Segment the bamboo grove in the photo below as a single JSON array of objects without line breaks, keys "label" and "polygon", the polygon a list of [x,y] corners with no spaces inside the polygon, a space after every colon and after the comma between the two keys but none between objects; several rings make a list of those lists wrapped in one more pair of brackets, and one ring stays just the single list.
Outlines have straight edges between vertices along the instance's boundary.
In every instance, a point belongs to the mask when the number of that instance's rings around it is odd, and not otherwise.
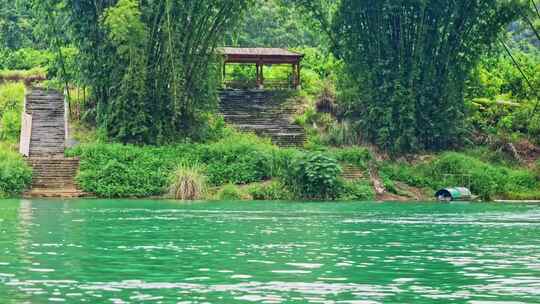
[{"label": "bamboo grove", "polygon": [[514,19],[521,7],[518,1],[474,0],[446,1],[432,0],[409,0],[405,1],[385,0],[343,0],[334,22],[334,35],[339,38],[338,54],[346,61],[347,80],[344,85],[353,87],[357,93],[350,96],[347,104],[350,116],[359,123],[359,128],[366,139],[389,151],[400,152],[411,152],[422,149],[441,150],[458,144],[463,136],[466,111],[464,103],[464,88],[467,77],[482,53],[493,42],[508,23]]},{"label": "bamboo grove", "polygon": [[196,136],[207,116],[217,105],[216,84],[218,65],[215,49],[226,30],[234,26],[249,3],[245,0],[200,0],[196,1],[178,0],[141,1],[137,0],[85,0],[63,1],[35,1],[41,12],[60,12],[57,16],[46,19],[50,37],[57,37],[65,31],[68,43],[74,44],[79,51],[77,64],[81,81],[92,89],[95,99],[88,116],[112,138],[127,143],[144,143],[153,144],[169,142],[188,136]]}]

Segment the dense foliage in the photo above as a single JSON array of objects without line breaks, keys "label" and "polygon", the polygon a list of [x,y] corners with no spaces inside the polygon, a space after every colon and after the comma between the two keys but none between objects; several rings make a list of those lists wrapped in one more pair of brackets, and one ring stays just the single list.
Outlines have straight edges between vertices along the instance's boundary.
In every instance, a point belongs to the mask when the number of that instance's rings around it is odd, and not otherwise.
[{"label": "dense foliage", "polygon": [[[201,197],[201,190],[207,182],[213,197],[231,199],[333,199],[362,200],[376,197],[368,174],[356,181],[342,181],[339,175],[341,165],[353,165],[367,173],[381,165],[362,144],[375,143],[373,151],[401,153],[464,147],[471,144],[489,146],[490,151],[510,151],[514,162],[510,165],[468,153],[443,153],[416,164],[389,162],[382,165],[381,179],[389,191],[400,195],[401,184],[430,189],[467,182],[444,174],[472,176],[471,189],[482,197],[535,198],[540,196],[538,155],[540,140],[540,105],[537,92],[540,84],[540,12],[534,1],[514,0],[399,1],[393,0],[251,0],[151,1],[129,0],[0,0],[0,80],[13,83],[0,83],[0,141],[18,141],[24,86],[14,82],[48,76],[48,85],[69,91],[71,102],[75,139],[87,143],[68,152],[69,156],[82,156],[82,165],[78,179],[84,190],[106,197],[164,195],[169,189],[177,197]],[[309,139],[303,149],[280,149],[254,136],[231,133],[216,111],[221,68],[217,45],[286,47],[305,55],[302,64],[302,91],[276,95],[298,108],[294,121],[306,128]],[[227,65],[226,75],[234,80],[254,80],[255,67]],[[290,66],[265,66],[265,79],[291,79]],[[105,144],[112,141],[129,144]],[[137,146],[142,143],[161,146]]]},{"label": "dense foliage", "polygon": [[205,144],[179,144],[170,146],[154,147],[138,147],[130,145],[110,144],[91,144],[79,146],[69,151],[68,155],[81,157],[81,164],[80,173],[77,179],[84,190],[105,197],[139,197],[163,194],[169,185],[169,178],[180,164],[187,164],[200,163],[203,167],[202,171],[206,176],[209,184],[215,186],[231,183],[236,184],[245,184],[264,180],[278,174],[280,164],[286,162],[281,158],[287,158],[286,152],[282,153],[275,147],[253,136],[230,135],[224,139],[215,143]]},{"label": "dense foliage", "polygon": [[301,13],[295,7],[288,5],[282,0],[268,0],[266,1],[258,1],[251,7],[243,20],[239,29],[229,33],[230,38],[225,42],[230,45],[249,47],[278,47],[291,48],[303,46],[320,46],[324,38],[317,30],[312,27],[305,26],[304,20]]},{"label": "dense foliage", "polygon": [[432,160],[413,166],[402,164],[387,164],[383,169],[383,174],[390,179],[406,182],[407,184],[419,187],[428,187],[434,190],[441,188],[452,186],[470,186],[472,192],[486,199],[497,197],[515,198],[517,194],[522,194],[520,198],[526,198],[525,194],[529,193],[532,196],[527,198],[538,198],[539,182],[534,173],[528,170],[520,169],[516,169],[500,164],[491,164],[475,157],[460,153],[452,152],[447,152]]},{"label": "dense foliage", "polygon": [[[78,77],[81,83],[91,87],[95,104],[89,105],[95,123],[106,130],[110,137],[126,143],[158,143],[169,142],[184,136],[197,137],[198,131],[208,119],[208,113],[215,109],[217,101],[216,92],[216,80],[219,75],[215,48],[227,30],[233,27],[248,5],[249,0],[213,0],[191,1],[177,0],[141,2],[136,0],[100,1],[79,0],[73,1],[50,0],[36,2],[48,38],[53,45],[63,45],[66,41],[78,47]],[[65,31],[67,36],[65,41],[59,37],[58,31]]]},{"label": "dense foliage", "polygon": [[342,169],[335,159],[321,153],[308,153],[310,154],[301,155],[294,159],[290,165],[290,169],[284,177],[284,181],[287,187],[300,198],[307,199],[315,199],[320,200],[335,199],[339,197],[342,189],[342,184],[341,177]]},{"label": "dense foliage", "polygon": [[20,195],[23,191],[27,189],[31,182],[32,178],[32,171],[31,169],[18,153],[14,152],[8,147],[4,145],[0,145],[0,197],[15,196]]},{"label": "dense foliage", "polygon": [[251,185],[248,189],[248,193],[252,199],[257,200],[290,200],[294,199],[294,195],[288,190],[282,182],[278,181],[273,181],[269,183],[260,184],[260,183]]},{"label": "dense foliage", "polygon": [[12,142],[16,142],[19,138],[21,125],[21,115],[23,104],[25,89],[23,83],[11,83],[9,84],[0,85],[0,140]]},{"label": "dense foliage", "polygon": [[365,138],[390,151],[405,152],[421,149],[443,149],[456,144],[462,134],[465,111],[463,91],[467,75],[485,49],[492,43],[507,24],[515,18],[519,8],[516,1],[478,0],[444,1],[401,1],[343,0],[340,5],[334,24],[335,37],[339,37],[339,56],[345,60],[348,78],[344,85],[358,90],[345,99],[350,117],[360,122],[360,129]]},{"label": "dense foliage", "polygon": [[[33,28],[33,21],[30,1],[12,0],[0,0],[0,55],[2,55],[2,49],[15,50],[28,46],[34,41]],[[0,63],[0,69],[2,66]]]},{"label": "dense foliage", "polygon": [[540,143],[540,106],[538,96],[538,88],[540,84],[540,52],[530,45],[524,50],[515,47],[511,52],[511,56],[497,53],[485,56],[474,70],[466,91],[470,109],[470,115],[468,120],[475,131],[484,137],[489,136],[501,137],[513,142],[526,138],[536,144]]}]

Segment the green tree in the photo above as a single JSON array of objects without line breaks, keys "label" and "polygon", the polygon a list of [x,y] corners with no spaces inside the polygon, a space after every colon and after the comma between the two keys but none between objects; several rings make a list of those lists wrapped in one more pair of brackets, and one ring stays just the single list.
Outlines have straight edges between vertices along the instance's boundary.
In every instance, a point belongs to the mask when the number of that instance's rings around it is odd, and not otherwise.
[{"label": "green tree", "polygon": [[0,49],[3,48],[11,50],[16,50],[29,45],[33,40],[33,20],[29,3],[29,1],[23,0],[0,0]]},{"label": "green tree", "polygon": [[239,28],[229,33],[229,37],[226,42],[227,45],[250,47],[272,47],[293,48],[303,46],[316,46],[320,47],[324,40],[324,38],[316,28],[312,27],[302,12],[285,0],[269,0],[267,1],[257,1],[249,10],[245,15]]}]

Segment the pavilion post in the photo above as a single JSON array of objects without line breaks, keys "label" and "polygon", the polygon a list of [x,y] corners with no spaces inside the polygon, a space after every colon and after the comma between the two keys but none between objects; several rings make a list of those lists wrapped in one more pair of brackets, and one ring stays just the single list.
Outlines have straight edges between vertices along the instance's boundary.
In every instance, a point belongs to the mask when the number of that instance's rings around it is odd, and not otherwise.
[{"label": "pavilion post", "polygon": [[259,63],[256,63],[256,84],[257,88],[260,88],[261,84],[260,73],[260,67]]},{"label": "pavilion post", "polygon": [[264,65],[262,62],[260,65],[260,89],[264,89]]},{"label": "pavilion post", "polygon": [[223,76],[222,80],[224,87],[226,83],[226,62],[224,62],[223,65]]},{"label": "pavilion post", "polygon": [[298,64],[292,64],[292,83],[292,88],[297,89],[299,85],[298,80],[299,80],[298,73]]},{"label": "pavilion post", "polygon": [[296,88],[297,90],[301,88],[301,66],[299,62],[297,65],[297,78],[295,90]]}]

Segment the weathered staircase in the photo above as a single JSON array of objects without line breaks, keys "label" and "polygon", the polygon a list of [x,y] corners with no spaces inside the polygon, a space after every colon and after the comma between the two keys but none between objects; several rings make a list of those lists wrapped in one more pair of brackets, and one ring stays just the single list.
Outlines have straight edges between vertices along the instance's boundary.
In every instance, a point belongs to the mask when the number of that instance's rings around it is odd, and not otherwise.
[{"label": "weathered staircase", "polygon": [[341,165],[343,170],[342,177],[348,180],[357,180],[361,179],[366,178],[364,171],[362,169],[355,165],[347,163],[345,163]]},{"label": "weathered staircase", "polygon": [[64,158],[64,152],[67,135],[67,130],[64,99],[63,95],[59,92],[37,88],[33,88],[26,96],[25,111],[21,136],[21,152],[27,156],[27,160],[33,169],[32,189],[23,195],[27,197],[75,197],[84,196],[83,192],[77,189],[75,179],[79,166],[79,160],[74,158]]},{"label": "weathered staircase", "polygon": [[292,118],[296,110],[294,105],[280,97],[281,92],[258,90],[224,90],[220,92],[220,110],[226,122],[235,125],[240,131],[253,132],[260,136],[271,138],[272,142],[280,146],[303,146],[306,139],[305,130],[300,126],[292,123]]}]

